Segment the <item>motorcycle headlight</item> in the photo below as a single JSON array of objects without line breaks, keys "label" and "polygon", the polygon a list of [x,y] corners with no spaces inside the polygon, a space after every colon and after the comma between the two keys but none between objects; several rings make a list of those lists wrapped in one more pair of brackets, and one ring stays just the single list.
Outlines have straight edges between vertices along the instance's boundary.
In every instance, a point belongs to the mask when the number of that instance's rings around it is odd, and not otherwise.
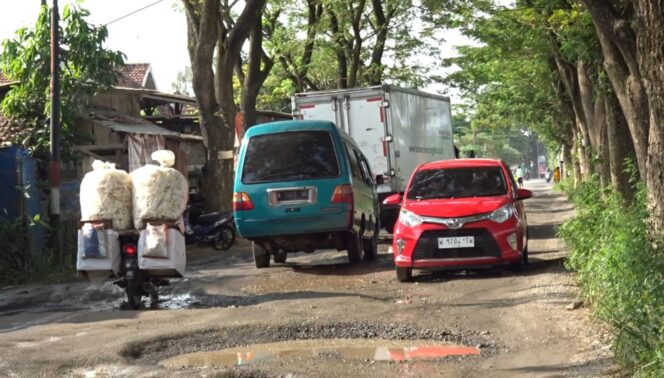
[{"label": "motorcycle headlight", "polygon": [[509,219],[514,213],[514,209],[512,205],[508,204],[492,212],[487,218],[497,223],[503,223]]},{"label": "motorcycle headlight", "polygon": [[407,210],[403,209],[400,211],[399,222],[408,227],[415,227],[423,223],[423,222],[422,218],[418,215]]}]

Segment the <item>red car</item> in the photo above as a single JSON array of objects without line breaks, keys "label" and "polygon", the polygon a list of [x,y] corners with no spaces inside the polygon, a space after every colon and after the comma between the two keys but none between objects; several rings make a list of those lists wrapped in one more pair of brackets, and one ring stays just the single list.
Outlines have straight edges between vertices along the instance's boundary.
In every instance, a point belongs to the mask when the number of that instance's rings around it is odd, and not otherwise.
[{"label": "red car", "polygon": [[413,173],[404,196],[396,194],[384,199],[387,204],[401,204],[400,214],[393,236],[393,250],[398,280],[402,282],[412,279],[412,269],[424,269],[453,268],[466,269],[508,264],[517,270],[523,270],[528,262],[527,243],[527,226],[526,215],[522,201],[531,197],[533,192],[518,187],[507,164],[501,160],[479,159],[455,159],[422,164]]}]

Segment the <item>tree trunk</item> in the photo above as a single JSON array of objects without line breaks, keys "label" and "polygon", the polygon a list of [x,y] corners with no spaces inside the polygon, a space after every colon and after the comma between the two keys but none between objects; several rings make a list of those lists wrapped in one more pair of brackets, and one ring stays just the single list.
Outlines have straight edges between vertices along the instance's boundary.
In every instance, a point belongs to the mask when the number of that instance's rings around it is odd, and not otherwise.
[{"label": "tree trunk", "polygon": [[649,122],[648,99],[641,81],[641,75],[636,57],[636,39],[633,31],[626,20],[621,19],[610,3],[604,0],[581,0],[588,10],[593,21],[604,57],[604,66],[620,104],[628,124],[634,145],[638,167],[642,180],[646,182],[646,168],[648,145]]},{"label": "tree trunk", "polygon": [[[263,48],[263,35],[262,20],[260,16],[255,19],[249,35],[250,42],[247,73],[244,79],[241,101],[241,106],[243,113],[243,132],[257,123],[256,105],[259,93],[273,66],[274,62],[265,52]],[[238,138],[243,137],[238,134]]]},{"label": "tree trunk", "polygon": [[563,144],[563,163],[560,167],[562,171],[561,172],[561,176],[565,178],[570,179],[574,177],[573,166],[573,153],[572,155],[573,147],[573,141],[569,144]]},{"label": "tree trunk", "polygon": [[585,178],[590,175],[592,171],[589,156],[590,145],[588,133],[588,125],[581,94],[580,86],[579,69],[567,62],[562,55],[555,35],[550,34],[550,38],[554,60],[560,76],[561,77],[568,96],[571,102],[574,113],[574,123],[578,129],[581,141],[577,143],[578,161],[580,165],[580,175]]},{"label": "tree trunk", "polygon": [[637,50],[639,67],[643,76],[649,104],[649,122],[650,122],[646,178],[650,217],[649,221],[651,237],[660,238],[664,236],[664,49],[662,44],[664,40],[664,0],[634,0],[637,23]]},{"label": "tree trunk", "polygon": [[627,158],[633,158],[635,155],[634,148],[626,121],[619,103],[614,93],[607,93],[605,99],[607,126],[607,130],[608,148],[610,152],[610,164],[611,180],[613,188],[621,194],[627,204],[631,203],[634,197],[634,193],[629,181],[630,177],[625,171],[625,162]]},{"label": "tree trunk", "polygon": [[[231,206],[234,173],[233,168],[234,121],[236,109],[233,94],[232,77],[243,46],[255,18],[260,16],[266,0],[245,0],[245,7],[232,27],[228,28],[224,25],[219,0],[183,0],[188,22],[188,45],[193,76],[193,87],[199,107],[199,117],[208,148],[208,159],[204,175],[203,190],[206,200],[206,205],[212,210],[229,210]],[[212,68],[216,58],[216,70]]]},{"label": "tree trunk", "polygon": [[593,129],[595,125],[595,108],[593,98],[593,85],[588,75],[588,68],[583,60],[579,60],[576,65],[577,66],[577,70],[579,93],[579,98],[588,130],[588,140],[593,149],[597,149],[599,145],[599,141],[597,138],[597,133]]},{"label": "tree trunk", "polygon": [[583,180],[581,169],[581,165],[578,158],[579,154],[579,137],[575,126],[574,131],[574,135],[572,147],[571,160],[573,173],[574,183],[575,188],[579,186]]},{"label": "tree trunk", "polygon": [[359,80],[359,71],[362,63],[361,52],[363,42],[361,26],[362,16],[363,16],[366,0],[360,0],[358,5],[354,10],[352,4],[354,3],[350,1],[350,9],[353,16],[352,27],[353,33],[352,48],[350,56],[350,63],[351,61],[348,87],[356,87]]},{"label": "tree trunk", "polygon": [[591,134],[591,141],[595,139],[596,150],[598,157],[596,164],[595,170],[600,176],[601,181],[604,186],[611,185],[610,153],[608,139],[608,130],[606,119],[606,113],[605,109],[606,105],[606,99],[604,94],[600,93],[595,101],[594,120],[593,132]]},{"label": "tree trunk", "polygon": [[337,59],[337,72],[338,70],[337,87],[340,89],[348,88],[348,60],[345,51],[346,41],[341,32],[338,18],[333,10],[328,8],[327,10],[330,16],[330,20],[332,33],[332,40],[335,48]]},{"label": "tree trunk", "polygon": [[376,39],[373,48],[367,78],[370,85],[378,85],[382,84],[382,75],[383,73],[382,60],[385,48],[388,33],[389,23],[389,19],[386,17],[381,0],[372,0],[374,17],[375,17]]},{"label": "tree trunk", "polygon": [[319,23],[321,19],[324,9],[322,4],[317,3],[317,0],[306,0],[308,12],[307,19],[307,31],[302,56],[298,59],[294,57],[289,53],[279,51],[273,54],[282,66],[295,87],[295,93],[299,93],[305,91],[305,89],[318,90],[319,88],[309,79],[308,75],[319,27]]}]

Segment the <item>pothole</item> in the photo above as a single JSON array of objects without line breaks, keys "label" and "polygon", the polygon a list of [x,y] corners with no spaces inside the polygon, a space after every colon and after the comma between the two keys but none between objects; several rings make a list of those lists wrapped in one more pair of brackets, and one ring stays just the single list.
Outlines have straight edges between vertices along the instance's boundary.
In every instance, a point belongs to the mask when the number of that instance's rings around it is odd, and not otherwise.
[{"label": "pothole", "polygon": [[[319,345],[334,343],[340,340],[349,340],[357,345],[349,347],[373,349],[374,357],[378,347],[401,349],[404,354],[407,348],[419,347],[422,354],[426,347],[445,347],[451,345],[478,349],[482,356],[494,354],[499,350],[498,346],[489,333],[469,330],[453,330],[445,328],[421,328],[410,324],[378,323],[364,321],[354,322],[319,323],[256,324],[214,329],[150,340],[142,340],[132,343],[120,352],[124,358],[138,362],[155,364],[172,357],[191,353],[217,351],[233,348],[244,347],[230,352],[258,352],[257,346],[274,343],[314,341]],[[376,342],[376,344],[361,344],[357,341]],[[312,348],[307,347],[299,348],[294,345],[292,350]],[[389,343],[395,341],[409,341],[409,343]],[[270,351],[268,347],[260,350]],[[360,353],[358,350],[351,353]],[[365,351],[361,353],[373,353]]]},{"label": "pothole", "polygon": [[436,344],[423,340],[401,341],[384,340],[344,339],[334,340],[320,339],[318,340],[306,340],[269,343],[224,349],[216,351],[190,353],[173,357],[160,361],[158,365],[169,368],[188,368],[195,367],[218,368],[248,365],[261,362],[265,363],[320,358],[330,358],[346,361],[350,360],[377,361],[404,361],[437,359],[452,356],[480,355],[480,348],[451,344]]}]

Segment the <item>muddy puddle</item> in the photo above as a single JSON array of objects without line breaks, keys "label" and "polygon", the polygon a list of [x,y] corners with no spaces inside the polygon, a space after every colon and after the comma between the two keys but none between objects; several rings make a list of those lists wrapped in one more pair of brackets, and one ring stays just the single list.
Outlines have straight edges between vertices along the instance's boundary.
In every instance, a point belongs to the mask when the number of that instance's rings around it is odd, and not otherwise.
[{"label": "muddy puddle", "polygon": [[160,361],[159,365],[170,368],[201,367],[219,368],[253,364],[260,362],[272,362],[321,358],[330,358],[342,360],[387,361],[403,361],[437,359],[452,356],[480,355],[480,349],[461,345],[441,343],[434,343],[424,340],[396,341],[390,340],[339,340],[319,339],[257,344],[250,346],[229,348],[216,351],[200,352],[181,355],[173,357]]}]

